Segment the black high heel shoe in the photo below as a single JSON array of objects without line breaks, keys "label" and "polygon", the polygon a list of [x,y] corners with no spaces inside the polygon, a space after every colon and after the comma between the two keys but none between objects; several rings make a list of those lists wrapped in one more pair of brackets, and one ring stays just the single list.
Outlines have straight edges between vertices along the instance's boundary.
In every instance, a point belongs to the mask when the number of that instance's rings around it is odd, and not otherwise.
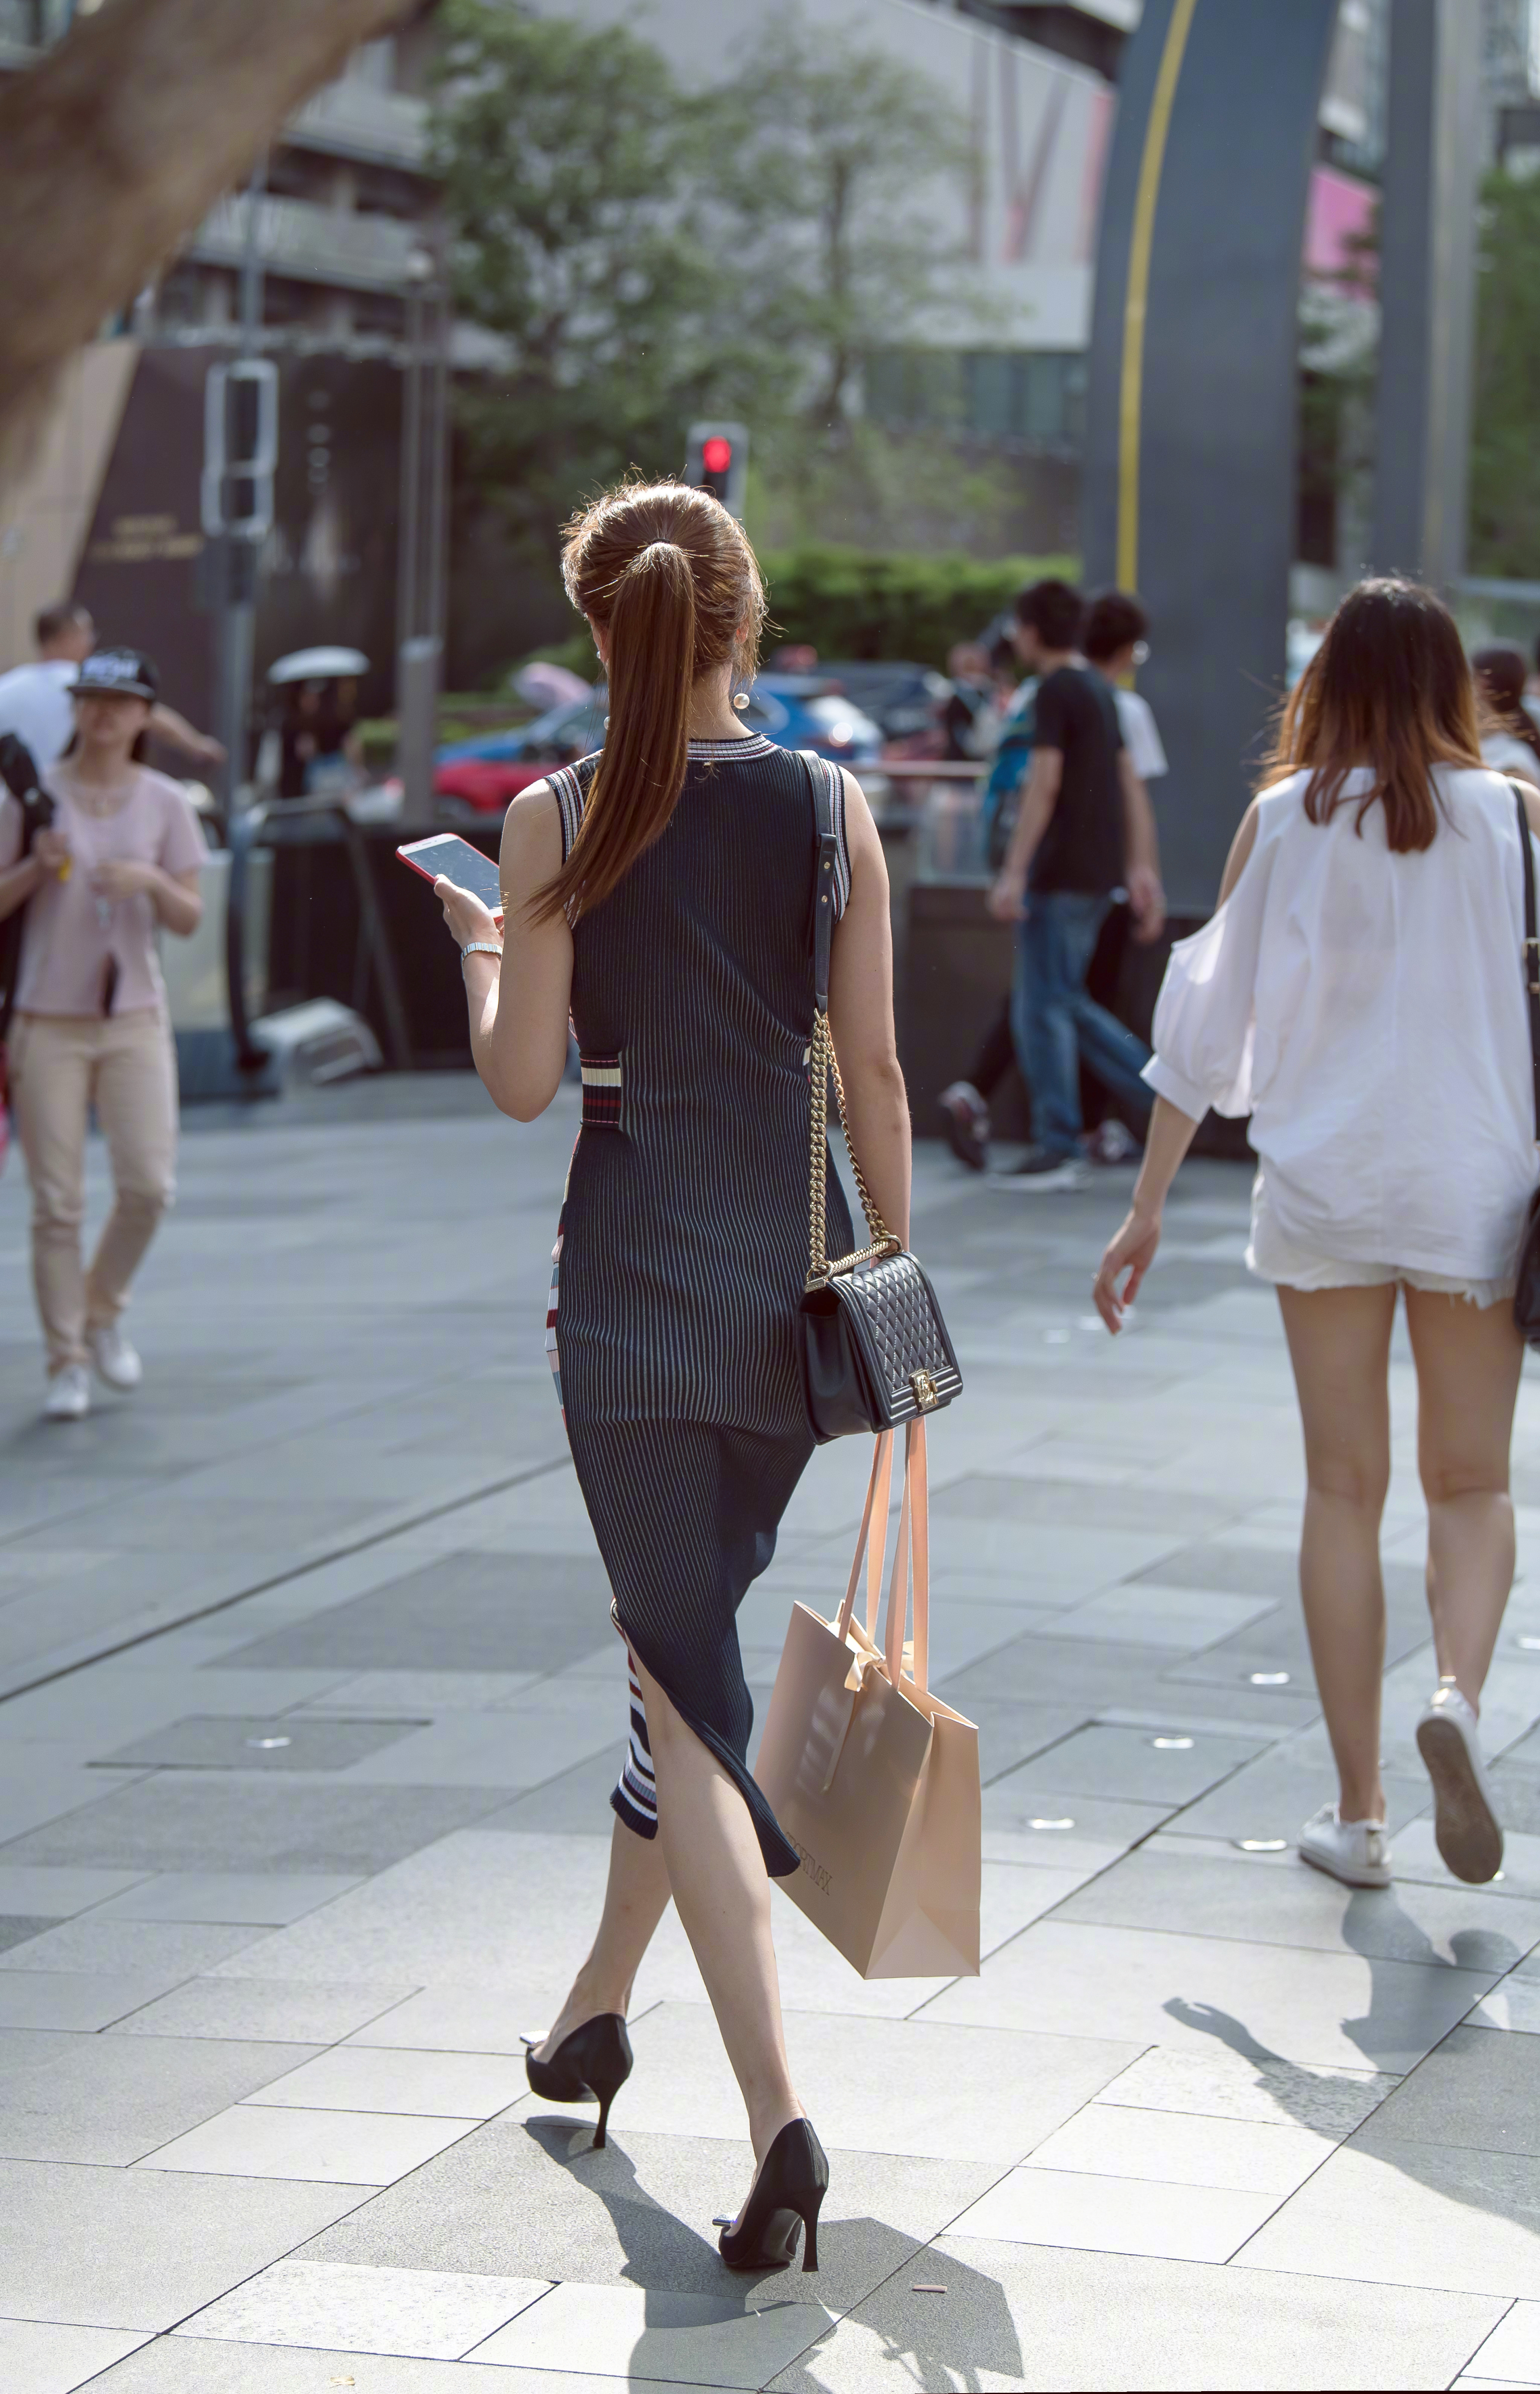
[{"label": "black high heel shoe", "polygon": [[[600,2108],[593,2149],[604,2149],[608,2114],[614,2098],[632,2072],[633,2058],[624,2018],[618,2014],[597,2015],[568,2034],[548,2059],[538,2059],[531,2049],[526,2052],[527,2076],[531,2091],[543,2099],[559,2102],[598,2101]],[[525,2040],[531,2048],[538,2038]]]},{"label": "black high heel shoe", "polygon": [[744,2271],[789,2266],[794,2257],[798,2222],[804,2228],[803,2272],[817,2271],[816,2229],[819,2211],[830,2178],[827,2157],[810,2123],[803,2117],[787,2124],[767,2151],[736,2229],[724,2226],[718,2245],[727,2268]]}]

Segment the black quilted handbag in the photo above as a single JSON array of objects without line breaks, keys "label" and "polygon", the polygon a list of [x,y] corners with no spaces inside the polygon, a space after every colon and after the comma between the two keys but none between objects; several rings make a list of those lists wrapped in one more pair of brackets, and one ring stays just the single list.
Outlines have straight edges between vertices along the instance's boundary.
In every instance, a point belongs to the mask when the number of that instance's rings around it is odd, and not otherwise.
[{"label": "black quilted handbag", "polygon": [[[1521,791],[1514,784],[1523,870],[1525,941],[1523,950],[1535,1114],[1535,1138],[1540,1143],[1540,937],[1537,933],[1535,879],[1528,818]],[[1540,1192],[1532,1196],[1520,1252],[1512,1314],[1517,1327],[1531,1347],[1540,1347]]]},{"label": "black quilted handbag", "polygon": [[[843,1087],[827,1014],[838,850],[829,767],[803,756],[813,787],[818,835],[814,930],[816,1011],[810,1054],[809,1268],[800,1310],[802,1371],[810,1423],[819,1443],[854,1432],[881,1432],[949,1404],[963,1386],[957,1359],[931,1283],[919,1262],[887,1228],[868,1190],[850,1137]],[[827,1253],[828,1086],[830,1075],[870,1243],[845,1257],[831,1261]]]}]

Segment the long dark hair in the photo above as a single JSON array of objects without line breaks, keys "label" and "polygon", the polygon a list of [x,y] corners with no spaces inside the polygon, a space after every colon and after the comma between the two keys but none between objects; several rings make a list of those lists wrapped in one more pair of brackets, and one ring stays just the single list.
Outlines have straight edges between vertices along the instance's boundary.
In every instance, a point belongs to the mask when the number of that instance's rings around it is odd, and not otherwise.
[{"label": "long dark hair", "polygon": [[1370,770],[1373,786],[1357,803],[1356,830],[1376,803],[1383,807],[1388,846],[1396,852],[1422,850],[1432,845],[1442,807],[1430,778],[1433,766],[1481,767],[1480,732],[1471,675],[1453,616],[1431,590],[1398,576],[1364,581],[1343,599],[1285,709],[1259,787],[1304,768],[1312,769],[1303,804],[1310,821],[1325,824],[1343,801],[1346,779],[1358,767]]},{"label": "long dark hair", "polygon": [[576,907],[587,911],[608,897],[645,849],[667,829],[687,770],[687,704],[694,681],[731,659],[745,678],[753,673],[766,608],[759,568],[741,527],[711,493],[689,485],[636,481],[611,489],[578,513],[566,529],[562,568],[568,595],[592,625],[608,634],[608,730],[577,839],[561,871],[536,895],[531,918],[538,923]]},{"label": "long dark hair", "polygon": [[1494,726],[1525,744],[1540,760],[1540,731],[1522,703],[1527,676],[1527,664],[1523,651],[1514,644],[1492,644],[1475,652],[1471,661],[1485,712]]},{"label": "long dark hair", "polygon": [[[137,735],[129,752],[129,761],[134,764],[144,764],[149,749],[150,734],[148,726]],[[79,744],[79,733],[76,728],[72,732],[57,761],[62,761],[74,754]]]}]

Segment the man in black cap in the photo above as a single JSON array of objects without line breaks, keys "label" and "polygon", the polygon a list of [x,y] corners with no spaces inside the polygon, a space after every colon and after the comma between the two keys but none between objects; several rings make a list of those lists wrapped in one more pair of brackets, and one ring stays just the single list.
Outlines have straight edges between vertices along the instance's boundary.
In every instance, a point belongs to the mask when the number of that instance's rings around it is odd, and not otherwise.
[{"label": "man in black cap", "polygon": [[[23,742],[40,772],[46,771],[68,745],[72,730],[72,693],[80,666],[96,650],[96,628],[88,609],[68,602],[43,609],[33,622],[36,659],[0,676],[0,733],[10,732]],[[218,764],[226,755],[220,743],[200,732],[175,709],[156,701],[149,726],[151,736],[202,765]]]}]

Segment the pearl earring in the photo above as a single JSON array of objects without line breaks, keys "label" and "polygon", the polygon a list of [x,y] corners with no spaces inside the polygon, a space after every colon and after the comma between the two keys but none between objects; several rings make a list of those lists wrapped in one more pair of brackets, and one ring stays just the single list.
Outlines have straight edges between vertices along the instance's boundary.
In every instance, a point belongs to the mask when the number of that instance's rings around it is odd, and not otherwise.
[{"label": "pearl earring", "polygon": [[731,703],[736,711],[746,711],[750,704],[749,694],[741,691],[734,695]]}]

